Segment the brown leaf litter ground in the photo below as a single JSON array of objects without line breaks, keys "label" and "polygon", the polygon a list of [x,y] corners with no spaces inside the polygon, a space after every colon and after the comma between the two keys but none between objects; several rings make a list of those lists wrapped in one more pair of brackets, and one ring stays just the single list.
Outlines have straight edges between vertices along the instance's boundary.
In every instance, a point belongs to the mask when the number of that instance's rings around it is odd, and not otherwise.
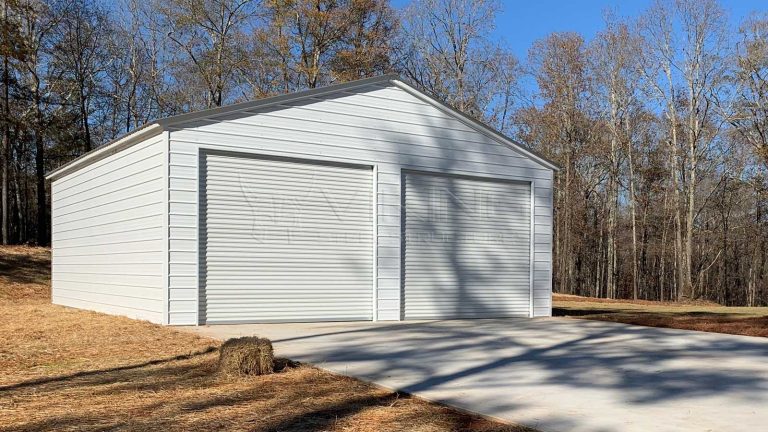
[{"label": "brown leaf litter ground", "polygon": [[49,251],[43,248],[21,247],[0,247],[0,335],[0,431],[83,430],[155,430],[178,431],[202,430],[264,431],[525,431],[522,427],[498,423],[413,397],[396,393],[353,379],[339,376],[305,365],[290,367],[279,373],[259,377],[233,378],[219,376],[216,372],[218,342],[145,322],[52,305],[49,296]]}]

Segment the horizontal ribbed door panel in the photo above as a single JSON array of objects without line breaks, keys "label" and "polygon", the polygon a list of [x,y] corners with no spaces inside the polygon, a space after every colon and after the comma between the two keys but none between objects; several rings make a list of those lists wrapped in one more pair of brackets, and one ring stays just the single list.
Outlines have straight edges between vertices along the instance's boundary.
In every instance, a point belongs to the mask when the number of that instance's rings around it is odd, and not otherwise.
[{"label": "horizontal ribbed door panel", "polygon": [[404,235],[403,302],[405,319],[489,318],[494,317],[528,316],[530,309],[530,265],[531,209],[530,184],[481,180],[459,177],[406,173],[404,185]]},{"label": "horizontal ribbed door panel", "polygon": [[372,169],[349,166],[307,163],[291,160],[255,158],[206,152],[201,161],[200,232],[200,321],[208,323],[296,321],[372,320],[372,286],[373,282],[372,241]]}]

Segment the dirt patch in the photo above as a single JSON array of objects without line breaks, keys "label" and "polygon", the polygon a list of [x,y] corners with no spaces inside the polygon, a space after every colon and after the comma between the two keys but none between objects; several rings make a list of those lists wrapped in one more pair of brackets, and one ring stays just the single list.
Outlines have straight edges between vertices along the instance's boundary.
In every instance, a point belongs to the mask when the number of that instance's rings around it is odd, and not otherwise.
[{"label": "dirt patch", "polygon": [[624,315],[582,316],[582,318],[594,319],[638,325],[657,327],[682,329],[749,336],[768,337],[768,317],[735,319],[731,318],[691,316],[674,316],[659,314],[637,314],[633,315]]},{"label": "dirt patch", "polygon": [[[46,250],[29,247],[26,253],[17,248],[18,258],[0,252],[0,260],[5,263],[0,275],[0,334],[5,335],[0,350],[0,431],[76,430],[81,431],[114,429],[137,431],[162,430],[177,431],[200,430],[296,431],[482,431],[486,432],[527,431],[531,429],[494,422],[440,405],[393,392],[353,379],[339,376],[283,359],[275,359],[277,373],[261,376],[227,377],[217,373],[219,342],[146,322],[52,305],[47,296],[48,291]],[[25,254],[40,258],[24,258]],[[31,288],[39,284],[45,289]]]},{"label": "dirt patch", "polygon": [[666,301],[661,302],[648,300],[613,299],[586,297],[576,295],[553,293],[553,301],[572,302],[600,303],[617,304],[625,304],[643,305],[658,306],[663,305],[676,307],[695,306],[707,306],[720,307],[720,305],[711,301],[701,300],[688,300],[676,302]]},{"label": "dirt patch", "polygon": [[728,307],[710,303],[678,303],[643,301],[631,301],[598,299],[574,296],[554,295],[553,315],[574,318],[616,322],[646,326],[681,329],[763,337],[768,337],[768,308]]}]

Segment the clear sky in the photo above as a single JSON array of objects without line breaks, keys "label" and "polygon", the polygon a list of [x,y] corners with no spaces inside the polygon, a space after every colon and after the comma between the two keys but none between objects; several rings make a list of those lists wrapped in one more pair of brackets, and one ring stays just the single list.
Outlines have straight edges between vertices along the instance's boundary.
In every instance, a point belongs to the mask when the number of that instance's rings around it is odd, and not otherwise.
[{"label": "clear sky", "polygon": [[[607,9],[613,9],[618,16],[637,16],[651,4],[650,0],[503,0],[503,12],[497,17],[495,36],[502,38],[520,60],[525,60],[529,48],[534,41],[543,37],[552,32],[573,31],[584,35],[588,41],[603,27],[603,12]],[[742,19],[754,11],[768,13],[768,0],[721,0],[720,2],[727,11],[731,25],[735,28]],[[409,0],[393,0],[392,4],[398,8],[408,4]]]}]

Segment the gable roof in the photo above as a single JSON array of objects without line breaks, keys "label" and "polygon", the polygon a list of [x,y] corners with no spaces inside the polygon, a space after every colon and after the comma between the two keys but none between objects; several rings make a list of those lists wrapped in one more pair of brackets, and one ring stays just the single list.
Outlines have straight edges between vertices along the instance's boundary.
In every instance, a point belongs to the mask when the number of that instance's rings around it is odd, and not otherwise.
[{"label": "gable roof", "polygon": [[439,101],[434,97],[411,86],[396,74],[389,74],[381,76],[357,80],[339,84],[224,106],[162,118],[145,124],[136,129],[49,172],[45,178],[53,180],[96,162],[144,140],[156,136],[172,127],[183,123],[223,114],[268,107],[274,105],[330,94],[379,83],[390,83],[415,97],[455,118],[471,128],[489,137],[549,169],[559,171],[559,166],[542,155],[486,125]]}]

